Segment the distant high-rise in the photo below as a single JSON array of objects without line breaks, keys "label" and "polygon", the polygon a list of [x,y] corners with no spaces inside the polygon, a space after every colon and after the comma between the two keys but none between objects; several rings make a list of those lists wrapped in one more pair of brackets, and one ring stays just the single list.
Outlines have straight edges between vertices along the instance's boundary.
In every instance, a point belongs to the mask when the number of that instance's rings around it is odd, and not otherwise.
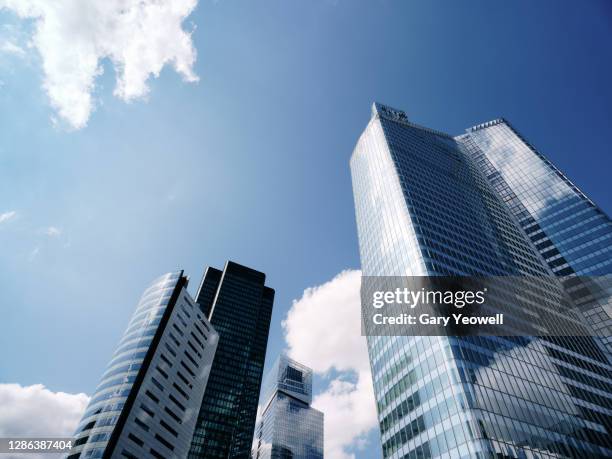
[{"label": "distant high-rise", "polygon": [[187,291],[187,279],[181,271],[160,276],[144,292],[125,333],[94,394],[76,431],[74,445],[67,459],[86,458],[156,458],[185,457],[188,452],[197,416],[209,375],[218,341],[218,335]]},{"label": "distant high-rise", "polygon": [[261,398],[261,417],[257,425],[252,453],[252,459],[323,459],[324,417],[322,412],[310,407],[312,399],[312,370],[283,355],[277,359],[265,380]]},{"label": "distant high-rise", "polygon": [[[458,138],[410,122],[404,112],[374,103],[370,122],[360,137],[351,158],[351,167],[362,269],[364,276],[537,276],[569,275],[569,271],[552,272],[557,266],[585,274],[610,275],[610,251],[603,244],[609,219],[531,148],[503,124],[498,132],[489,132],[495,139],[478,138],[479,127]],[[440,457],[475,458],[507,458],[612,457],[612,369],[602,346],[593,337],[533,337],[369,336],[368,343],[384,458],[401,459]],[[573,194],[563,205],[555,206],[559,185],[542,184],[554,173]],[[536,158],[547,165],[546,175],[520,166]],[[556,243],[559,254],[549,252]],[[579,271],[590,262],[592,268]],[[528,210],[525,214],[516,199]],[[589,244],[589,234],[597,238]],[[588,215],[589,224],[580,220]],[[605,292],[598,291],[605,303]]]},{"label": "distant high-rise", "polygon": [[209,267],[205,273],[196,298],[204,313],[220,335],[219,344],[198,418],[189,454],[189,458],[249,458],[257,412],[257,403],[261,382],[274,297],[274,290],[265,286],[265,274],[241,265],[228,261],[222,271]]}]

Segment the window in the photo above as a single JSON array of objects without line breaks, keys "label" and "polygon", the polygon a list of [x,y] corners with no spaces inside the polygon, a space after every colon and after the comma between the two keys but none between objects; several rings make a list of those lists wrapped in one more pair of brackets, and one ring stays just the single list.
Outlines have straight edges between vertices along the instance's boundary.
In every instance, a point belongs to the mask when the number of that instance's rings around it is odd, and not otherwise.
[{"label": "window", "polygon": [[177,375],[182,381],[184,383],[190,388],[193,388],[193,383],[192,385],[183,374],[179,371],[177,371]]},{"label": "window", "polygon": [[176,323],[173,323],[173,328],[181,335],[179,336],[184,336],[184,334],[182,330],[181,331],[179,327],[178,327]]},{"label": "window", "polygon": [[168,343],[165,343],[165,345],[166,349],[170,352],[172,356],[176,357],[177,354],[176,353]]},{"label": "window", "polygon": [[186,351],[185,349],[184,354],[196,368],[199,368],[199,366],[198,364],[187,350]]},{"label": "window", "polygon": [[172,450],[174,450],[174,446],[173,445],[158,434],[156,434],[155,437],[158,441],[169,449]]},{"label": "window", "polygon": [[79,438],[79,439],[75,441],[74,445],[77,446],[86,443],[89,438],[89,436],[84,436],[86,437]]},{"label": "window", "polygon": [[141,405],[141,409],[151,417],[154,417],[154,412],[149,408],[146,405],[142,404]]},{"label": "window", "polygon": [[170,433],[175,437],[178,437],[178,432],[174,429],[168,424],[163,420],[160,420],[160,425],[163,427]]},{"label": "window", "polygon": [[82,432],[89,429],[93,428],[94,424],[95,426],[96,421],[92,421],[85,425],[81,431]]},{"label": "window", "polygon": [[170,400],[174,402],[182,411],[184,411],[186,410],[185,406],[181,403],[171,394],[169,396]]},{"label": "window", "polygon": [[149,391],[147,390],[145,393],[148,397],[156,403],[160,402],[159,401],[159,399],[153,394]]},{"label": "window", "polygon": [[168,379],[168,374],[158,366],[156,366],[157,371],[166,379]]},{"label": "window", "polygon": [[143,446],[144,442],[139,438],[138,437],[131,433],[128,436],[128,438],[138,445],[141,446]]},{"label": "window", "polygon": [[189,396],[182,388],[175,383],[173,383],[173,387],[187,400],[189,400],[190,397]]},{"label": "window", "polygon": [[195,347],[191,342],[192,341],[188,341],[188,344],[191,348],[196,354],[197,355],[198,355],[201,359],[202,355]]},{"label": "window", "polygon": [[191,376],[195,378],[195,374],[181,359],[180,363],[182,367],[186,369]]},{"label": "window", "polygon": [[151,380],[154,385],[162,392],[164,391],[164,388],[162,384],[154,377],[152,377]]},{"label": "window", "polygon": [[143,429],[143,430],[148,431],[149,431],[149,427],[142,421],[138,418],[136,417],[134,420],[136,425],[137,425]]},{"label": "window", "polygon": [[165,407],[164,410],[166,413],[170,415],[170,417],[174,419],[177,423],[182,424],[182,420],[172,411],[167,407]]},{"label": "window", "polygon": [[172,364],[162,352],[160,355],[161,360],[165,362],[169,367],[172,367]]},{"label": "window", "polygon": [[191,331],[190,334],[202,349],[205,349],[205,347],[204,345],[198,337]]}]

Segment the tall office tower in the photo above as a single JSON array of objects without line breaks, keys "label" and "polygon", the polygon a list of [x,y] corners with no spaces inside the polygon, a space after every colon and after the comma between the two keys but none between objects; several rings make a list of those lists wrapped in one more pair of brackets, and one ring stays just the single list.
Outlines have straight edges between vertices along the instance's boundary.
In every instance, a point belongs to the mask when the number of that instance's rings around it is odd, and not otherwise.
[{"label": "tall office tower", "polygon": [[[369,336],[368,343],[384,458],[407,459],[436,457],[473,458],[501,457],[505,458],[612,457],[612,417],[612,369],[602,348],[591,337],[399,336]],[[404,112],[374,103],[371,119],[358,141],[351,159],[351,165],[362,271],[365,276],[552,276],[550,269],[518,223],[504,200],[506,196],[493,187],[469,147],[463,140],[411,123]]]},{"label": "tall office tower", "polygon": [[186,290],[188,279],[180,271],[160,276],[143,293],[126,331],[93,396],[77,429],[73,448],[67,458],[159,458],[186,457],[195,427],[197,416],[209,375],[219,337]]},{"label": "tall office tower", "polygon": [[571,181],[532,146],[505,120],[499,119],[468,129],[466,134],[457,138],[465,145],[496,191],[504,198],[512,213],[556,276],[563,276],[563,282],[572,299],[580,306],[591,326],[602,338],[610,355],[612,352],[612,223],[609,217],[574,185]]},{"label": "tall office tower", "polygon": [[285,356],[281,355],[276,361],[265,379],[261,399],[261,417],[257,425],[251,459],[323,459],[324,417],[322,412],[310,407],[312,399],[312,370]]},{"label": "tall office tower", "polygon": [[221,337],[200,411],[189,455],[190,458],[249,458],[257,413],[257,404],[261,383],[275,290],[265,286],[265,274],[241,265],[228,261],[222,271],[209,267],[205,272],[196,300]]}]

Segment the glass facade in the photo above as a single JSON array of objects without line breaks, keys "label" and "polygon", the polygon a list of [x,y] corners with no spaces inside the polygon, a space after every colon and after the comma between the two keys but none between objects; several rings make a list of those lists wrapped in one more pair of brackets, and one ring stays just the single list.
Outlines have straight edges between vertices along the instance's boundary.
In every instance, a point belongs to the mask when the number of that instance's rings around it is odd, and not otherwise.
[{"label": "glass facade", "polygon": [[[556,275],[564,277],[564,284],[568,292],[583,311],[592,328],[602,337],[609,353],[612,354],[612,260],[612,223],[609,217],[585,195],[561,172],[520,135],[506,120],[499,119],[468,129],[465,135],[458,138],[467,148],[474,160],[484,171],[492,186],[506,201],[512,213],[551,269]],[[590,282],[582,281],[586,276],[590,276]]]},{"label": "glass facade", "polygon": [[324,416],[321,412],[310,407],[312,399],[312,370],[281,354],[265,379],[260,402],[262,413],[256,429],[252,453],[252,459],[323,459]]},{"label": "glass facade", "polygon": [[229,261],[223,271],[212,268],[207,268],[197,296],[197,302],[220,336],[217,352],[199,414],[189,454],[189,458],[249,458],[257,412],[257,401],[260,390],[275,290],[265,286],[265,274]]},{"label": "glass facade", "polygon": [[156,457],[161,458],[186,456],[195,427],[195,421],[207,382],[219,337],[186,290],[187,280],[181,271],[160,276],[144,292],[120,343],[87,407],[75,434],[74,448],[70,452],[69,459],[122,457],[127,458]]},{"label": "glass facade", "polygon": [[[436,457],[468,458],[544,458],[577,457],[602,458],[612,456],[612,368],[601,345],[591,337],[551,338],[517,337],[373,336],[367,338],[384,458],[409,459]],[[493,185],[465,140],[411,123],[404,112],[374,103],[371,120],[359,139],[351,158],[351,167],[362,271],[365,276],[549,276],[553,273],[517,221],[503,196]]]}]

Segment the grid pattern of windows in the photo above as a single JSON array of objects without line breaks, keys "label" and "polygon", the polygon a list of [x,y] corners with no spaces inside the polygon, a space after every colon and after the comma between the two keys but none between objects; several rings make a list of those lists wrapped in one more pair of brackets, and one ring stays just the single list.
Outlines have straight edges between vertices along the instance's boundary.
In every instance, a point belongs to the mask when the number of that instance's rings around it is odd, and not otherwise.
[{"label": "grid pattern of windows", "polygon": [[207,387],[200,410],[189,454],[189,458],[248,458],[252,443],[257,411],[257,402],[260,389],[275,291],[265,286],[265,274],[232,262],[228,262],[222,272],[213,268],[207,269],[197,296],[197,302],[219,334],[220,340]]},{"label": "grid pattern of windows", "polygon": [[[69,458],[126,457],[146,457],[152,455],[157,457],[186,456],[195,426],[195,419],[205,388],[219,337],[186,292],[187,279],[179,272],[165,275],[158,279],[145,291],[128,327],[84,415],[76,434],[75,447],[70,453]],[[196,358],[189,362],[193,372],[191,379],[180,380],[177,362],[182,359],[178,352],[195,345],[190,333],[199,333],[197,323],[207,325],[209,331],[199,336],[202,345]],[[174,336],[170,330],[177,330],[179,337]]]},{"label": "grid pattern of windows", "polygon": [[[607,457],[611,455],[612,398],[609,391],[611,368],[606,357],[592,338],[481,337],[477,338],[382,336],[367,338],[381,432],[384,458],[409,459],[436,457],[478,458],[499,457]],[[482,275],[520,276],[553,274],[509,210],[506,198],[495,189],[463,141],[409,122],[405,116],[389,115],[387,108],[375,103],[372,118],[358,142],[351,160],[351,166],[362,269],[367,276]]]},{"label": "grid pattern of windows", "polygon": [[255,437],[253,444],[252,459],[323,459],[323,433],[324,420],[323,413],[310,407],[312,396],[312,370],[287,357],[282,354],[277,360],[266,377],[260,401],[263,406],[262,416],[256,428]]},{"label": "grid pattern of windows", "polygon": [[[599,333],[612,355],[612,221],[562,173],[521,136],[507,121],[500,119],[470,129],[460,139],[468,148],[473,158],[485,172],[492,186],[503,198],[519,223],[554,273],[565,278],[564,284],[574,300],[585,312],[585,316],[595,331]],[[583,277],[577,280],[576,276],[599,276],[587,280]]]},{"label": "grid pattern of windows", "polygon": [[312,370],[282,354],[275,361],[263,382],[261,397],[261,405],[265,405],[276,392],[280,390],[308,404],[312,402]]}]

